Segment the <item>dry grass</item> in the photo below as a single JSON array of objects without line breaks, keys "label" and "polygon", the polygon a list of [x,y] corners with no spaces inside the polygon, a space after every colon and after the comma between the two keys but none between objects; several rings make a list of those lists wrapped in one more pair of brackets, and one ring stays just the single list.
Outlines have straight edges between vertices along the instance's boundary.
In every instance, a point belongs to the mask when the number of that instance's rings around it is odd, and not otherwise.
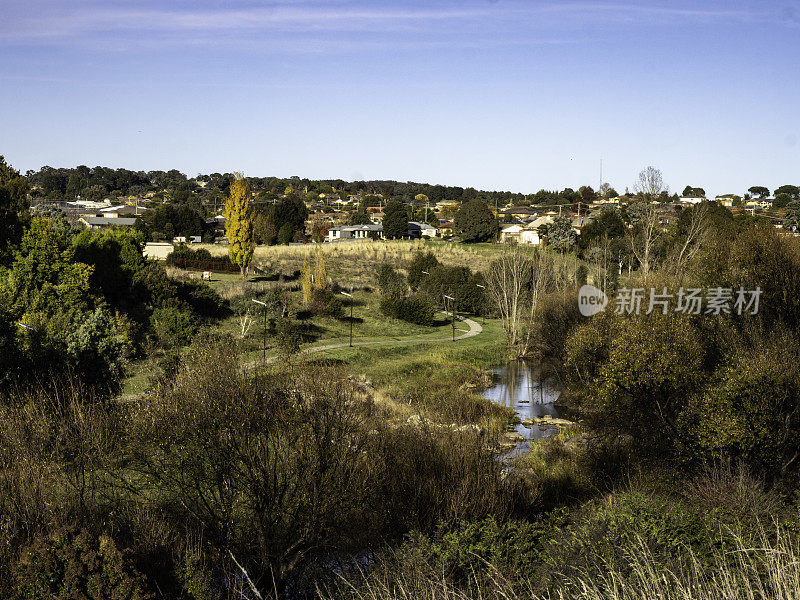
[{"label": "dry grass", "polygon": [[602,576],[593,578],[583,577],[563,579],[560,588],[545,594],[534,593],[536,582],[511,584],[495,571],[488,582],[458,587],[446,580],[425,575],[423,571],[399,572],[379,568],[380,576],[362,575],[344,582],[345,594],[323,595],[328,598],[346,596],[359,600],[523,600],[797,600],[800,596],[800,549],[797,542],[788,532],[779,530],[771,539],[763,532],[755,547],[738,538],[734,547],[719,549],[711,565],[704,568],[687,548],[686,555],[689,566],[684,573],[664,572],[657,566],[657,560],[643,543],[628,550],[630,571],[625,573],[609,569]]},{"label": "dry grass", "polygon": [[[502,246],[476,248],[455,243],[429,242],[423,240],[403,241],[384,241],[358,240],[333,243],[290,246],[258,246],[254,254],[254,263],[265,271],[289,274],[301,269],[304,258],[313,256],[315,252],[321,252],[326,260],[329,274],[345,286],[365,287],[374,284],[374,268],[385,261],[399,268],[405,268],[416,252],[432,251],[443,264],[453,266],[468,266],[474,271],[486,271],[496,251],[500,250]],[[197,245],[196,248],[206,248],[214,255],[226,255],[227,247],[219,245]]]}]

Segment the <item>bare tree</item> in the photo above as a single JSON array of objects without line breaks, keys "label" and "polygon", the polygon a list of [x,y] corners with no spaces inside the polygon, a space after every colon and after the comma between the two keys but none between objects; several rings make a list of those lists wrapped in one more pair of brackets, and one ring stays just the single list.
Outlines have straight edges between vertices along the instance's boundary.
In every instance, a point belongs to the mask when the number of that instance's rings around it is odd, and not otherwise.
[{"label": "bare tree", "polygon": [[499,312],[506,335],[507,344],[513,348],[517,346],[521,327],[521,322],[528,289],[530,285],[532,275],[531,270],[530,258],[516,248],[506,252],[491,264],[487,280],[489,293]]},{"label": "bare tree", "polygon": [[533,333],[531,325],[535,320],[542,296],[552,290],[571,277],[564,260],[560,266],[554,264],[553,255],[543,252],[539,252],[529,255],[516,248],[506,252],[491,264],[487,280],[490,296],[497,307],[502,319],[508,346],[514,350],[518,356],[524,356],[530,348]]},{"label": "bare tree", "polygon": [[254,323],[254,319],[248,310],[242,315],[239,316],[238,320],[240,327],[240,336],[242,339],[246,338],[248,334]]},{"label": "bare tree", "polygon": [[684,239],[678,247],[673,259],[673,266],[677,274],[681,274],[685,266],[699,250],[708,228],[708,203],[702,202],[689,209],[689,220]]},{"label": "bare tree", "polygon": [[633,253],[640,265],[643,278],[646,282],[653,261],[655,244],[661,229],[656,204],[639,202],[629,206],[629,213],[635,206],[637,215],[633,220],[633,228],[628,235]]},{"label": "bare tree", "polygon": [[653,166],[649,166],[639,173],[638,180],[634,185],[634,189],[641,197],[644,201],[649,202],[657,200],[661,193],[669,190],[664,185],[661,171]]}]

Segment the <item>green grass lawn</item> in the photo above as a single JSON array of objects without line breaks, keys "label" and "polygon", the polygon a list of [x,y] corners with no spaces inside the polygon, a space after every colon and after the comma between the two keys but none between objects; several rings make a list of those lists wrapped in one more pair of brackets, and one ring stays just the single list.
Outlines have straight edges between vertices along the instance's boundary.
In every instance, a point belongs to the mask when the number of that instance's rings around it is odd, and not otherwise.
[{"label": "green grass lawn", "polygon": [[352,374],[369,380],[375,388],[381,390],[382,400],[394,417],[404,418],[415,412],[425,414],[438,421],[492,423],[493,428],[501,427],[512,415],[506,410],[496,406],[480,396],[479,390],[489,383],[486,374],[487,369],[504,363],[506,359],[503,328],[499,320],[487,320],[482,334],[454,342],[402,343],[351,348],[346,347],[323,351],[305,356],[303,360],[311,361],[325,359],[334,361]]},{"label": "green grass lawn", "polygon": [[[353,293],[355,303],[353,307],[353,342],[401,340],[411,338],[422,340],[444,338],[452,335],[451,322],[444,313],[437,313],[433,326],[421,326],[385,316],[380,310],[380,294],[359,291]],[[341,343],[348,343],[350,334],[349,305],[345,304],[343,318],[316,316],[305,321],[308,331],[303,348]],[[263,320],[255,308],[252,325],[246,337],[242,339],[243,347],[247,359],[255,360],[263,349],[264,329]],[[241,337],[241,317],[235,316],[226,319],[219,324],[218,329],[236,336]],[[457,320],[456,325],[456,336],[461,335],[470,328]],[[289,293],[295,305],[301,304],[301,294],[297,292]],[[268,356],[276,354],[272,347],[272,337],[267,335]]]}]

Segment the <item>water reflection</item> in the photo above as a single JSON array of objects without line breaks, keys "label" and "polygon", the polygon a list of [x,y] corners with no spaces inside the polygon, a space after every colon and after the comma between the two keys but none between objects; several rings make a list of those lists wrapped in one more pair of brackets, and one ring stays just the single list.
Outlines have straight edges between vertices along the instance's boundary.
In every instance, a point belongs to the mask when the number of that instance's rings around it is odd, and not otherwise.
[{"label": "water reflection", "polygon": [[[554,404],[560,392],[541,380],[539,368],[523,360],[509,362],[505,367],[492,370],[496,384],[484,391],[483,396],[496,404],[514,409],[522,422],[529,418],[543,418],[546,414],[558,419],[559,415]],[[521,423],[514,428],[527,440],[552,436],[558,433],[558,428],[535,425],[526,426]],[[527,442],[518,445],[518,451],[527,451]]]}]

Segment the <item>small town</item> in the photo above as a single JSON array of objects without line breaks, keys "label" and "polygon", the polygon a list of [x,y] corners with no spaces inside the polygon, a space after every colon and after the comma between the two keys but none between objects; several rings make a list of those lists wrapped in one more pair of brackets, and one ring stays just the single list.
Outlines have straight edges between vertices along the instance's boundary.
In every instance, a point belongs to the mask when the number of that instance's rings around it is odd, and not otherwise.
[{"label": "small town", "polygon": [[0,103],[6,110],[0,158],[0,599],[19,600],[796,600],[800,599],[800,115],[797,109],[800,6],[796,1],[587,3],[574,0],[269,0],[123,1],[32,0],[7,5],[0,33]]}]

